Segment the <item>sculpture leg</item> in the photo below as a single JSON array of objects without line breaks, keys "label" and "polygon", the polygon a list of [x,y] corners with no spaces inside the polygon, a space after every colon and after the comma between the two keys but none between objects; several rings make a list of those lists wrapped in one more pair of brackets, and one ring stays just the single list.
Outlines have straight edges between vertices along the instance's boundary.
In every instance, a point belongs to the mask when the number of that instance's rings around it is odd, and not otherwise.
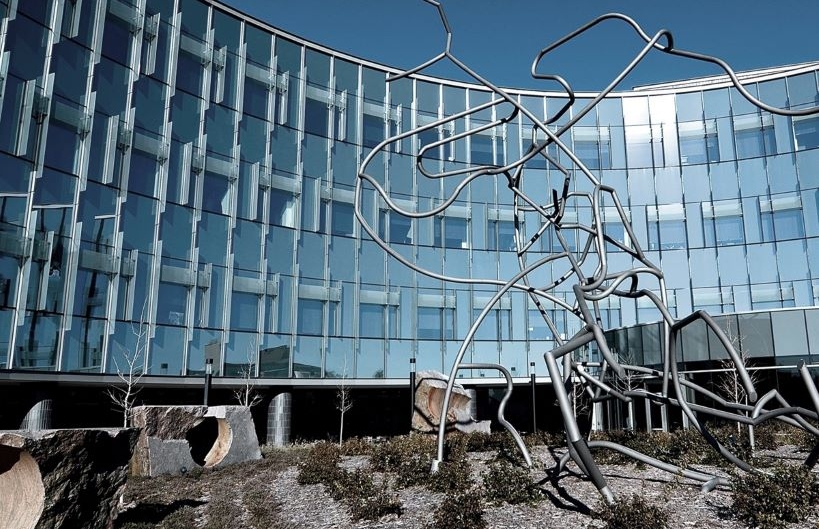
[{"label": "sculpture leg", "polygon": [[562,378],[552,351],[549,351],[544,355],[563,418],[567,437],[571,451],[573,450],[576,456],[575,460],[595,485],[601,494],[608,503],[614,503],[613,495],[604,477],[593,459],[587,444],[581,435],[565,387],[562,383]]}]

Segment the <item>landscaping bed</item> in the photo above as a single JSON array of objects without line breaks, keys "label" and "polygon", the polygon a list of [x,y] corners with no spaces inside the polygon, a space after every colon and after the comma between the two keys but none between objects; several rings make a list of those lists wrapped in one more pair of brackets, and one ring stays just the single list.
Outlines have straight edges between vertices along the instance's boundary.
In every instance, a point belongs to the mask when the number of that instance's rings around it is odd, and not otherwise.
[{"label": "landscaping bed", "polygon": [[[773,501],[766,504],[754,498],[752,490],[721,487],[709,493],[700,492],[700,484],[644,465],[635,464],[602,452],[596,452],[601,469],[618,501],[614,510],[604,505],[592,483],[579,473],[573,463],[557,478],[550,473],[565,450],[558,436],[527,437],[535,468],[526,469],[504,433],[490,436],[457,436],[447,441],[447,462],[432,476],[428,465],[435,451],[435,437],[417,435],[376,442],[353,440],[343,444],[321,443],[263,450],[264,459],[217,470],[196,470],[181,476],[130,478],[115,527],[122,529],[164,528],[307,529],[352,528],[452,529],[611,528],[670,527],[714,528],[775,527],[819,527],[815,479],[814,473],[797,474],[806,455],[803,446],[791,445],[757,451],[755,462],[774,476],[785,471],[779,480],[757,485]],[[660,448],[700,470],[727,476],[737,472],[708,457],[694,456],[698,443],[671,438],[674,434],[638,434],[644,437],[633,441]],[[797,479],[804,486],[799,498],[792,495]],[[780,514],[799,520],[790,524],[780,520]],[[750,508],[773,510],[773,514],[746,511]]]}]

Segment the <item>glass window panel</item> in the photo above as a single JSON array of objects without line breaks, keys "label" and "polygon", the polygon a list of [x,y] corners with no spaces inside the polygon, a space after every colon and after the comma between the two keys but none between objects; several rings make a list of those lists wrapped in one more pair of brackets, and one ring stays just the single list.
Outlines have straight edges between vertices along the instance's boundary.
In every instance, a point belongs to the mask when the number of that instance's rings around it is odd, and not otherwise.
[{"label": "glass window panel", "polygon": [[230,325],[231,329],[250,331],[257,331],[259,307],[259,297],[257,294],[233,291],[231,299],[231,316]]},{"label": "glass window panel", "polygon": [[293,376],[296,378],[319,378],[322,374],[322,351],[321,338],[298,336],[296,342],[296,347],[293,364]]},{"label": "glass window panel", "polygon": [[124,229],[123,248],[128,250],[132,249],[136,249],[150,253],[153,248],[153,242],[154,222],[156,202],[154,200],[136,195],[130,195],[124,205],[122,219],[122,224]]},{"label": "glass window panel", "polygon": [[286,378],[290,376],[290,349],[288,336],[270,335],[269,334],[264,336],[264,342],[262,347],[259,352],[259,373],[260,377]]},{"label": "glass window panel", "polygon": [[661,220],[659,223],[660,239],[660,249],[677,249],[686,247],[686,229],[684,220]]},{"label": "glass window panel", "polygon": [[412,219],[398,214],[392,211],[389,215],[389,243],[408,244],[412,244]]},{"label": "glass window panel", "polygon": [[465,219],[454,217],[447,217],[444,221],[444,246],[447,248],[469,248],[469,241],[467,237],[467,220]]},{"label": "glass window panel", "polygon": [[404,379],[408,378],[410,369],[410,362],[412,347],[412,342],[407,340],[391,340],[389,344],[389,349],[386,356],[386,378],[400,378]]},{"label": "glass window panel", "polygon": [[682,343],[682,359],[687,362],[700,361],[709,360],[709,353],[706,324],[700,320],[696,320],[684,328],[681,333]]},{"label": "glass window panel", "polygon": [[805,236],[804,224],[801,209],[789,209],[774,212],[773,217],[774,228],[777,240],[801,238]]},{"label": "glass window panel", "polygon": [[179,326],[184,326],[186,322],[186,313],[188,294],[188,286],[162,282],[159,289],[159,297],[157,307],[157,314],[156,318],[158,323]]},{"label": "glass window panel", "polygon": [[509,251],[515,249],[515,229],[513,221],[491,221],[488,230],[488,249],[495,250]]},{"label": "glass window panel", "polygon": [[44,169],[41,177],[35,181],[35,185],[34,204],[39,205],[73,204],[76,185],[79,180],[75,177],[61,172],[48,169]]},{"label": "glass window panel", "polygon": [[217,374],[221,371],[221,350],[223,339],[223,333],[219,331],[199,329],[194,329],[189,351],[187,371],[187,375],[204,375],[205,369],[205,359],[209,358],[214,360],[214,373]]},{"label": "glass window panel", "polygon": [[244,220],[238,219],[236,225],[233,244],[234,252],[234,265],[238,268],[249,270],[258,270],[260,265],[262,245],[261,236],[261,225],[257,223]]},{"label": "glass window panel", "polygon": [[149,77],[142,76],[135,84],[134,97],[133,105],[136,109],[134,116],[135,129],[148,131],[154,134],[162,134],[164,126],[164,117],[165,107],[168,102],[165,99],[167,88],[164,84]]},{"label": "glass window panel", "polygon": [[156,156],[134,149],[131,153],[130,166],[128,180],[128,187],[129,191],[140,193],[149,196],[153,196],[155,191],[155,185],[158,166]]},{"label": "glass window panel", "polygon": [[384,356],[384,342],[380,340],[365,340],[360,340],[359,347],[359,353],[357,357],[356,368],[356,376],[360,378],[384,378],[385,374],[384,369],[385,365]]},{"label": "glass window panel", "polygon": [[322,335],[323,329],[323,308],[324,302],[318,300],[299,298],[298,305],[298,321],[297,330],[298,334],[311,335]]},{"label": "glass window panel", "polygon": [[230,211],[230,198],[229,193],[230,187],[230,183],[226,177],[215,173],[205,172],[203,190],[202,206],[203,210],[227,215]]},{"label": "glass window panel", "polygon": [[343,379],[356,377],[355,366],[355,360],[353,352],[354,348],[352,339],[346,338],[333,338],[329,340],[329,345],[325,360],[325,378]]},{"label": "glass window panel", "polygon": [[178,54],[177,63],[176,88],[198,97],[202,96],[202,90],[204,79],[201,59],[182,49],[180,49]]},{"label": "glass window panel", "polygon": [[271,210],[270,223],[292,228],[295,228],[296,210],[296,203],[295,198],[291,192],[283,191],[275,188],[271,188],[270,193],[270,206]]},{"label": "glass window panel", "polygon": [[420,340],[440,340],[442,336],[442,320],[441,309],[429,307],[418,307],[418,314],[417,337]]},{"label": "glass window panel", "polygon": [[797,150],[813,149],[819,147],[819,117],[810,117],[812,118],[794,120],[793,124]]},{"label": "glass window panel", "polygon": [[475,134],[470,137],[471,145],[471,163],[474,165],[490,165],[494,164],[493,148],[491,136],[480,134]]},{"label": "glass window panel", "polygon": [[71,330],[66,331],[61,370],[66,371],[85,372],[89,373],[100,372],[102,363],[103,345],[106,324],[105,319],[73,318]]},{"label": "glass window panel", "polygon": [[359,330],[360,336],[368,338],[384,338],[385,334],[384,318],[385,310],[384,306],[375,304],[361,303],[360,309]]},{"label": "glass window panel", "polygon": [[154,338],[151,341],[151,348],[149,360],[149,373],[153,375],[183,375],[182,363],[183,361],[183,355],[186,339],[186,329],[177,327],[169,327],[159,325],[156,329]]},{"label": "glass window panel", "polygon": [[243,113],[254,116],[261,119],[266,119],[268,115],[267,111],[270,92],[267,87],[258,81],[246,76],[245,81],[243,98]]},{"label": "glass window panel", "polygon": [[200,222],[197,224],[198,228],[197,242],[200,252],[199,254],[202,261],[221,265],[225,264],[228,251],[229,251],[227,238],[229,218],[221,215],[203,212]]},{"label": "glass window panel", "polygon": [[771,325],[771,313],[762,313],[760,314],[741,314],[738,316],[739,320],[739,333],[743,338],[743,346],[747,348],[747,352],[750,357],[763,357],[770,356],[773,351],[773,339]]},{"label": "glass window panel", "polygon": [[134,373],[143,373],[146,359],[144,342],[147,329],[136,322],[127,322],[117,321],[114,333],[111,335],[106,370],[109,373],[123,372],[128,370],[129,361],[134,363]]},{"label": "glass window panel", "polygon": [[333,211],[332,212],[332,232],[334,235],[353,236],[354,226],[355,222],[354,209],[351,204],[340,202],[332,202]]},{"label": "glass window panel", "polygon": [[[796,311],[771,312],[771,322],[773,333],[775,351],[765,351],[761,354],[768,356],[773,352],[777,357],[784,356],[797,356],[809,360],[809,355],[804,312],[800,310]],[[748,347],[753,346],[748,343]]]},{"label": "glass window panel", "polygon": [[364,113],[363,117],[362,146],[366,148],[373,148],[384,140],[384,119],[380,116],[376,116]]},{"label": "glass window panel", "polygon": [[327,103],[313,99],[309,97],[305,99],[305,132],[322,137],[327,137],[329,118],[329,111]]},{"label": "glass window panel", "polygon": [[628,166],[632,168],[645,168],[653,166],[652,147],[652,138],[651,127],[647,125],[636,125],[625,128],[628,162]]}]

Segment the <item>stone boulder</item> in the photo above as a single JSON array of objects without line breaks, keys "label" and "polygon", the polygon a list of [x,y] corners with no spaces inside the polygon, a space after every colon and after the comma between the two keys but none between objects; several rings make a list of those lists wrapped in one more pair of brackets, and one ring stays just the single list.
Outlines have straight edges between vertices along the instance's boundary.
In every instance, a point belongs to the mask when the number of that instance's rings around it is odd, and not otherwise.
[{"label": "stone boulder", "polygon": [[74,430],[8,431],[0,432],[0,527],[7,529],[53,529],[64,528],[105,529],[110,527],[117,511],[117,505],[126,481],[129,463],[137,438],[137,431],[132,429],[78,429]]},{"label": "stone boulder", "polygon": [[261,459],[261,454],[253,422],[249,408],[241,406],[140,406],[133,409],[133,425],[141,429],[131,466],[132,474],[140,476],[155,476],[163,474],[183,473],[197,467],[214,468],[244,461]]},{"label": "stone boulder", "polygon": [[[441,420],[443,405],[448,379],[446,375],[436,371],[419,371],[416,376],[415,397],[415,406],[412,418],[412,429],[421,432],[432,432],[437,430]],[[461,385],[456,383],[453,387],[446,419],[447,428],[467,432],[479,431],[488,433],[490,421],[476,421],[471,415],[471,396]]]}]

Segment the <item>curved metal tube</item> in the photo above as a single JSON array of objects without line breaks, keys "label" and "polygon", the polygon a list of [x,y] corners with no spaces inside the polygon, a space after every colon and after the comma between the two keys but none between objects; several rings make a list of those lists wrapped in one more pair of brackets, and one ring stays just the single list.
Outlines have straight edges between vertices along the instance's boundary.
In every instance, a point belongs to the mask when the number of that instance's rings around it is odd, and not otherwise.
[{"label": "curved metal tube", "polygon": [[[497,414],[498,422],[510,433],[518,447],[528,467],[532,467],[532,460],[528,450],[522,438],[513,425],[506,420],[504,414],[507,403],[511,396],[513,389],[513,383],[510,371],[503,366],[498,364],[486,363],[467,363],[459,365],[459,369],[494,369],[500,371],[506,379],[507,390],[500,402]],[[433,461],[432,471],[437,471],[440,460],[437,459]]]},{"label": "curved metal tube", "polygon": [[[531,66],[531,77],[558,84],[565,94],[566,104],[544,120],[523,106],[518,99],[472,70],[452,53],[452,30],[441,3],[435,0],[423,0],[435,8],[446,36],[445,49],[422,64],[388,78],[388,82],[412,76],[445,59],[492,93],[492,100],[387,138],[366,155],[359,167],[354,194],[355,216],[364,232],[389,255],[417,273],[445,282],[497,287],[497,291],[470,326],[454,360],[444,397],[443,414],[447,413],[456,372],[468,366],[485,366],[503,371],[511,393],[511,376],[501,365],[461,363],[478,329],[503,295],[512,290],[526,292],[558,344],[544,355],[566,429],[570,457],[576,461],[608,501],[614,499],[588,448],[581,435],[564,385],[574,368],[584,389],[596,399],[644,397],[665,406],[677,406],[693,425],[722,456],[745,470],[752,468],[719,443],[696,418],[700,412],[752,424],[775,418],[794,424],[812,433],[819,433],[805,418],[818,416],[819,394],[804,365],[799,368],[817,412],[789,406],[778,393],[765,397],[753,407],[716,400],[729,410],[752,411],[754,417],[687,403],[683,386],[708,396],[713,393],[679,377],[675,342],[683,327],[700,318],[723,344],[752,403],[758,397],[743,362],[726,335],[706,312],[698,311],[677,321],[669,310],[663,272],[645,256],[614,187],[602,184],[563,140],[564,134],[621,84],[627,75],[652,51],[717,65],[744,98],[761,110],[785,116],[804,116],[819,113],[819,106],[799,109],[782,109],[765,104],[747,91],[731,68],[718,58],[676,48],[672,34],[663,28],[650,37],[632,18],[618,13],[605,14],[572,31],[538,52]],[[520,272],[507,280],[452,276],[423,268],[393,249],[366,220],[363,204],[365,186],[394,213],[414,220],[443,214],[474,180],[484,176],[505,178],[513,199],[514,243]],[[608,19],[629,25],[644,45],[604,89],[559,126],[555,125],[577,101],[573,88],[560,75],[540,73],[539,68],[549,53]],[[414,155],[419,177],[433,179],[457,179],[448,197],[424,211],[399,206],[368,169],[378,155],[397,142],[454,122],[465,122],[479,112],[491,112],[492,120],[419,148]],[[601,305],[610,297],[648,300],[661,312],[663,371],[624,365],[607,344],[603,331]],[[532,140],[518,159],[505,161],[505,165],[468,165],[454,169],[432,170],[424,164],[428,151],[502,127],[518,118],[532,133]],[[543,160],[563,177],[562,189],[552,189],[544,202],[524,193],[523,177],[534,158]],[[608,374],[621,378],[633,372],[660,377],[662,388],[658,394],[618,390],[604,381]],[[579,369],[570,354],[593,341],[604,358],[599,381]],[[566,341],[549,314],[550,306],[576,316],[581,330]],[[628,240],[622,242],[605,233],[603,207],[613,204]],[[531,263],[527,259],[537,240],[551,229],[559,250],[545,256],[536,253]],[[609,243],[634,260],[631,267],[616,271],[606,255]],[[551,276],[549,284],[537,287],[531,281],[542,267],[559,263],[566,269]],[[523,214],[537,214],[542,222],[531,237],[522,236]],[[567,208],[579,204],[590,208],[591,220],[568,220]],[[498,420],[510,431],[530,464],[525,445],[502,415],[509,393],[505,394]],[[438,453],[433,468],[443,459],[444,420],[438,430]],[[568,302],[557,288],[572,281],[573,302]],[[710,475],[702,489],[707,490],[723,482]],[[573,177],[586,182],[575,187],[592,191],[571,191]],[[570,165],[564,166],[548,149],[556,149]],[[622,452],[650,464],[648,455]],[[774,400],[781,406],[767,411],[763,405]],[[563,373],[557,368],[562,357]]]}]

